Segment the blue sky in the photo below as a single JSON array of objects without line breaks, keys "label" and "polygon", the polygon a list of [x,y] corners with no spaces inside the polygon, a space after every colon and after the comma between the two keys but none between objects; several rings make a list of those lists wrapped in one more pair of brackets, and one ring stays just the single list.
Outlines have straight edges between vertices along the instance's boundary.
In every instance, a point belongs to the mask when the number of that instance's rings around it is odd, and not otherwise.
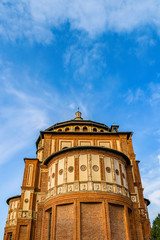
[{"label": "blue sky", "polygon": [[84,118],[104,123],[109,126],[114,122],[120,125],[120,131],[134,131],[133,141],[136,159],[141,161],[140,168],[144,191],[144,196],[151,200],[149,211],[151,222],[160,211],[160,124],[160,11],[160,4],[158,0],[122,0],[118,1],[100,0],[90,0],[86,1],[80,0],[41,0],[37,1],[31,0],[1,0],[0,5],[0,134],[0,183],[0,191],[1,195],[0,202],[1,207],[0,234],[2,239],[8,208],[5,201],[8,197],[19,194],[22,181],[24,166],[23,157],[35,157],[35,143],[40,131],[58,122],[73,119],[75,112],[79,106]]}]

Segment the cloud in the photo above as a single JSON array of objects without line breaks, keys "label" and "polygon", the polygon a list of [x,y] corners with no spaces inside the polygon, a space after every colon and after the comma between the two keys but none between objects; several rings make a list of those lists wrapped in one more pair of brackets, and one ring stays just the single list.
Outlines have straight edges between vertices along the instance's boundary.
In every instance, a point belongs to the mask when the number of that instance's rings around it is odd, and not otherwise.
[{"label": "cloud", "polygon": [[33,0],[2,0],[0,3],[0,34],[3,38],[14,41],[19,38],[26,38],[30,40],[45,43],[49,43],[54,39],[53,28],[60,28],[64,23],[69,23],[72,30],[77,30],[86,33],[91,37],[108,31],[121,32],[130,32],[134,30],[148,25],[154,27],[159,34],[160,30],[160,9],[159,0],[141,0],[137,1],[133,0],[122,0],[118,1],[100,0],[99,1],[93,0],[84,1],[80,0],[41,0],[37,1]]},{"label": "cloud", "polygon": [[[0,146],[0,153],[1,157],[0,160],[0,164],[8,160],[15,154],[22,149],[28,145],[30,140],[37,131],[38,130],[46,127],[47,120],[47,116],[44,110],[33,101],[32,96],[26,94],[13,88],[12,87],[12,92],[5,88],[3,88],[7,98],[10,98],[12,102],[9,107],[4,104],[4,107],[0,106],[1,121],[1,125],[3,124],[3,126],[0,130],[0,135],[2,136]],[[14,99],[13,97],[14,94]]]},{"label": "cloud", "polygon": [[84,82],[87,76],[87,82],[86,86],[88,89],[92,89],[92,84],[88,81],[90,80],[94,80],[97,78],[99,78],[103,71],[103,76],[104,74],[103,69],[107,68],[106,67],[106,57],[104,54],[105,49],[106,51],[106,46],[103,44],[96,43],[91,46],[90,45],[84,46],[83,47],[83,43],[82,42],[81,47],[77,44],[73,45],[67,49],[65,53],[64,54],[64,65],[67,72],[68,67],[69,65],[72,69],[73,75],[74,75],[74,79]]},{"label": "cloud", "polygon": [[[22,79],[21,75],[17,77],[17,73],[15,72],[15,67],[13,63],[4,62],[1,59],[0,68],[0,116],[1,114],[0,122],[1,126],[0,131],[1,138],[0,143],[0,164],[10,160],[19,152],[27,147],[35,141],[35,137],[38,137],[39,131],[44,129],[58,121],[63,121],[74,118],[74,112],[76,112],[78,106],[82,112],[85,119],[88,115],[88,104],[93,108],[94,103],[90,104],[90,96],[86,98],[86,94],[84,95],[84,91],[77,92],[75,88],[70,85],[66,93],[56,88],[56,84],[48,85],[44,79],[39,78],[38,85],[33,76],[30,80],[30,76],[26,72]],[[23,74],[23,69],[21,69],[21,70]]]},{"label": "cloud", "polygon": [[150,100],[150,104],[153,105],[151,106],[156,105],[160,103],[160,84],[158,83],[150,83],[149,87],[150,89],[151,95]]},{"label": "cloud", "polygon": [[[151,222],[156,216],[157,214],[157,209],[159,208],[160,202],[160,191],[159,187],[160,179],[160,156],[158,153],[157,157],[155,154],[149,156],[149,160],[145,162],[147,163],[144,168],[141,169],[142,179],[142,181],[144,189],[144,196],[150,200],[151,201],[151,205],[149,206]],[[143,164],[144,166],[144,163]]]},{"label": "cloud", "polygon": [[144,90],[143,90],[139,88],[134,91],[130,89],[128,91],[126,94],[124,94],[125,101],[129,104],[142,100],[144,100]]}]

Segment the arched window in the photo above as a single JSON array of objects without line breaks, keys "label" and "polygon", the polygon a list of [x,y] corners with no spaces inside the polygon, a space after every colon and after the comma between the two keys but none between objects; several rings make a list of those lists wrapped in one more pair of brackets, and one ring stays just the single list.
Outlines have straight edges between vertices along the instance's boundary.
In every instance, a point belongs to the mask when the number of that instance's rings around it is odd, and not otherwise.
[{"label": "arched window", "polygon": [[68,132],[69,130],[68,126],[67,128],[66,126],[65,131]]},{"label": "arched window", "polygon": [[100,132],[104,132],[105,131],[101,129]]},{"label": "arched window", "polygon": [[93,132],[97,132],[97,128],[93,128]]},{"label": "arched window", "polygon": [[83,132],[88,132],[88,128],[87,127],[83,127]]},{"label": "arched window", "polygon": [[58,129],[59,132],[63,131],[61,130],[63,129]]},{"label": "arched window", "polygon": [[80,130],[81,129],[77,126],[76,128],[75,126],[75,132],[79,132]]}]

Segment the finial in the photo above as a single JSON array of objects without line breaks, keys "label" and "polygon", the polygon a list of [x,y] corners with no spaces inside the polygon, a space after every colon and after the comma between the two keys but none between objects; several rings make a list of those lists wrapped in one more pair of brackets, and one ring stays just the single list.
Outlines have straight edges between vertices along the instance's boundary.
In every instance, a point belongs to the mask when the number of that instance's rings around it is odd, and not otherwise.
[{"label": "finial", "polygon": [[113,120],[113,125],[115,125],[115,122]]},{"label": "finial", "polygon": [[76,115],[75,120],[83,120],[83,118],[81,116],[81,111],[80,113],[79,108],[78,106],[78,111],[74,114]]}]

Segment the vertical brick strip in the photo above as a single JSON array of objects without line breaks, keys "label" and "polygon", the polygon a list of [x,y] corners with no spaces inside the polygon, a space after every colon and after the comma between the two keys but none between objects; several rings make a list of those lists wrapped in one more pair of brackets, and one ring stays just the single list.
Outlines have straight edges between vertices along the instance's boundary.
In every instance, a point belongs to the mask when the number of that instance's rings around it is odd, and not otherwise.
[{"label": "vertical brick strip", "polygon": [[56,240],[56,205],[54,205],[52,209],[52,240]]},{"label": "vertical brick strip", "polygon": [[120,174],[121,181],[121,185],[124,186],[123,178],[122,173],[122,169],[121,164],[119,164]]},{"label": "vertical brick strip", "polygon": [[77,202],[78,201],[74,200],[74,240],[77,240]]},{"label": "vertical brick strip", "polygon": [[81,240],[81,212],[79,211],[81,211],[80,207],[80,203],[77,199],[77,240]]},{"label": "vertical brick strip", "polygon": [[88,180],[91,181],[92,179],[92,163],[91,154],[87,154],[88,166]]},{"label": "vertical brick strip", "polygon": [[107,235],[107,223],[106,212],[105,205],[105,201],[103,201],[102,204],[103,220],[103,224],[104,234],[104,240],[108,240]]},{"label": "vertical brick strip", "polygon": [[124,218],[125,222],[126,234],[126,240],[130,240],[131,238],[131,236],[129,226],[129,221],[128,212],[128,208],[125,204],[124,209]]},{"label": "vertical brick strip", "polygon": [[101,156],[100,159],[100,168],[101,172],[100,170],[101,174],[101,180],[104,181],[105,181],[105,171],[104,160]]},{"label": "vertical brick strip", "polygon": [[37,228],[36,234],[36,238],[34,239],[39,240],[41,239],[42,223],[43,215],[43,208],[41,207],[42,208],[38,208],[37,217],[37,223],[36,230]]},{"label": "vertical brick strip", "polygon": [[55,186],[57,186],[58,182],[58,163],[56,163],[55,166]]},{"label": "vertical brick strip", "polygon": [[79,178],[79,159],[77,156],[75,159],[75,178],[74,176],[75,180],[77,180],[78,182]]},{"label": "vertical brick strip", "polygon": [[44,238],[45,228],[45,214],[44,207],[42,211],[43,211],[42,223],[41,227],[42,229],[41,230],[41,234],[39,239],[37,240],[41,239],[42,240],[46,238]]},{"label": "vertical brick strip", "polygon": [[109,205],[107,201],[105,201],[106,209],[106,215],[107,229],[107,240],[111,240],[111,235],[110,222],[109,209]]}]

